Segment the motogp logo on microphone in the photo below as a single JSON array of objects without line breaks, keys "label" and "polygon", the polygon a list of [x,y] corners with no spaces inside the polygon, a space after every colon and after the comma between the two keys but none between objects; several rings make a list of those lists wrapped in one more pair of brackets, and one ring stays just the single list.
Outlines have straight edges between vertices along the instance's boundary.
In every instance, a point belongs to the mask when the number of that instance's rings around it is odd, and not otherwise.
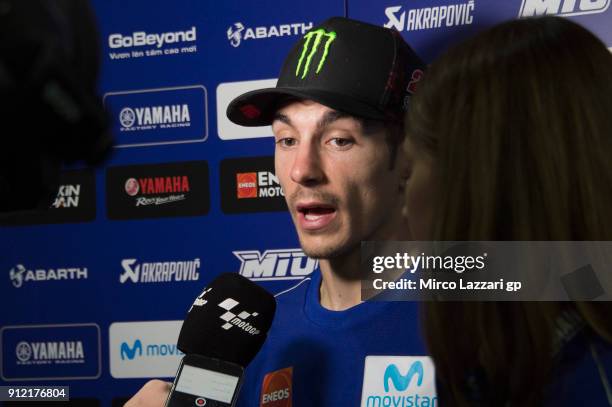
[{"label": "motogp logo on microphone", "polygon": [[226,310],[219,318],[226,322],[222,326],[223,330],[228,330],[235,326],[241,329],[251,335],[258,335],[261,331],[247,322],[245,320],[251,317],[255,317],[259,314],[255,312],[250,313],[246,311],[242,311],[237,314],[230,312],[241,303],[231,298],[226,299],[217,305]]}]

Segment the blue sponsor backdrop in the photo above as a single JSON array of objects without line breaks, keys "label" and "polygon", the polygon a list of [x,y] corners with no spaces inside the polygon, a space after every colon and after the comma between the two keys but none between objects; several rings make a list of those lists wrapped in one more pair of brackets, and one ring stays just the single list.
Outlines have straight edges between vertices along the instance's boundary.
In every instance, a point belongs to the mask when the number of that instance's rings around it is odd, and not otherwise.
[{"label": "blue sponsor backdrop", "polygon": [[[114,349],[109,349],[109,327],[112,322],[182,320],[194,297],[216,274],[248,269],[253,277],[268,277],[283,268],[278,259],[289,258],[298,244],[289,215],[281,210],[224,214],[221,207],[221,190],[237,186],[221,184],[220,164],[222,160],[272,155],[274,146],[270,137],[220,139],[217,120],[217,99],[226,100],[217,94],[219,84],[275,78],[288,49],[307,29],[333,15],[343,15],[398,29],[428,63],[449,45],[502,20],[545,13],[564,15],[588,27],[612,48],[612,13],[609,0],[535,0],[487,1],[441,0],[313,0],[203,1],[199,0],[149,1],[94,0],[94,5],[99,22],[103,59],[100,92],[112,114],[113,128],[120,145],[106,167],[206,160],[209,169],[210,209],[205,215],[141,219],[111,220],[107,219],[105,167],[96,171],[96,218],[89,222],[0,228],[0,294],[2,310],[0,326],[47,325],[95,323],[101,328],[101,348],[92,345],[93,327],[61,328],[4,329],[1,359],[9,376],[29,379],[80,376],[70,380],[40,379],[41,384],[71,385],[71,397],[95,397],[108,407],[113,398],[132,395],[147,379],[113,379],[109,373],[109,360]],[[87,359],[80,372],[74,365],[54,364],[52,376],[40,366],[14,365],[20,334],[28,341],[50,342],[83,340],[87,345]],[[200,259],[199,280],[163,281],[152,283],[120,282],[124,260],[133,259],[133,264],[157,263],[176,270],[176,262],[186,262]],[[177,192],[163,186],[174,183],[158,171],[147,180],[159,186],[155,192],[161,199]],[[259,283],[274,293],[295,284],[295,280],[267,278]],[[101,376],[94,380],[90,374],[97,356],[101,362]],[[241,203],[237,193],[231,189],[224,195],[236,197],[236,207],[250,207]],[[258,261],[242,268],[246,257]],[[269,171],[265,168],[249,168],[249,172]],[[250,257],[233,254],[251,251]],[[126,130],[141,125],[144,129]]]}]

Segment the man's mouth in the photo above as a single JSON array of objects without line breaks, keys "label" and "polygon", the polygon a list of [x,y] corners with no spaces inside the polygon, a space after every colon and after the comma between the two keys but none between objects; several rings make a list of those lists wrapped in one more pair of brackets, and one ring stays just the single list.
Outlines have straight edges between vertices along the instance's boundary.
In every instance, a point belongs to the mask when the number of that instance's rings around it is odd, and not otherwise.
[{"label": "man's mouth", "polygon": [[303,229],[310,230],[317,230],[326,227],[335,217],[337,210],[335,206],[330,204],[317,202],[311,202],[309,203],[301,203],[296,205],[296,209],[298,214],[298,223]]}]

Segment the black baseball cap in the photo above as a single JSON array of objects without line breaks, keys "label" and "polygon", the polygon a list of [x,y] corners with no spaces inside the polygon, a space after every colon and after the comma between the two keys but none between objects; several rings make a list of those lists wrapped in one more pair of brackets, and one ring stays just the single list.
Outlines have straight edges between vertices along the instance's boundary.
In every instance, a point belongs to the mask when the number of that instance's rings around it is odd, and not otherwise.
[{"label": "black baseball cap", "polygon": [[341,17],[333,17],[312,29],[294,45],[284,63],[276,87],[251,91],[237,97],[229,104],[226,114],[231,121],[242,126],[262,126],[271,124],[276,110],[287,97],[310,99],[339,111],[359,117],[374,119],[402,120],[413,85],[421,78],[425,65],[418,56],[395,30]]}]

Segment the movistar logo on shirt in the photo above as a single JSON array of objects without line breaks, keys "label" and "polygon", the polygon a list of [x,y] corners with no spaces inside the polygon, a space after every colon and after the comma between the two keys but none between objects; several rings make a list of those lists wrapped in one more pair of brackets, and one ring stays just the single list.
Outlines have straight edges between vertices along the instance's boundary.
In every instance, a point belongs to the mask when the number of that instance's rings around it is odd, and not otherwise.
[{"label": "movistar logo on shirt", "polygon": [[432,360],[425,356],[367,356],[365,362],[363,387],[361,407],[384,407],[388,406],[407,407],[438,407],[438,401],[435,388],[435,374]]}]

